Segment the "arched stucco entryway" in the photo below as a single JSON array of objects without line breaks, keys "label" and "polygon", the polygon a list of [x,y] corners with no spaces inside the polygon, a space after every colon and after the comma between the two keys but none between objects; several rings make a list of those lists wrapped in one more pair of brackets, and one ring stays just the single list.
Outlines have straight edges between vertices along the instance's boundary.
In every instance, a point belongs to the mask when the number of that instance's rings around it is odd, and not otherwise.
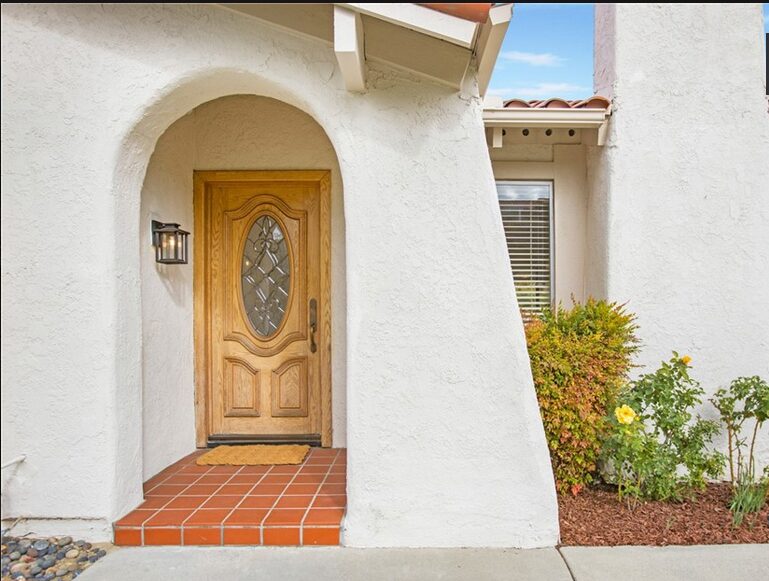
[{"label": "arched stucco entryway", "polygon": [[150,225],[152,220],[180,222],[196,236],[193,226],[193,170],[273,170],[318,169],[331,171],[331,233],[332,393],[333,447],[345,447],[345,316],[344,221],[341,176],[333,147],[322,129],[310,116],[291,106],[273,99],[251,95],[237,95],[217,99],[201,105],[171,125],[159,139],[149,164],[143,188],[140,227],[142,281],[143,480],[149,478],[191,451],[195,447],[193,325],[193,256],[188,265],[157,265],[149,242],[151,238]]},{"label": "arched stucco entryway", "polygon": [[[117,244],[116,253],[123,282],[134,281],[133,285],[117,285],[114,292],[122,314],[115,327],[122,347],[118,360],[118,399],[117,484],[113,516],[122,514],[141,499],[142,482],[195,447],[192,329],[192,263],[180,268],[156,265],[149,240],[151,219],[181,220],[192,227],[192,170],[217,169],[329,169],[332,174],[332,246],[331,253],[332,301],[334,306],[332,356],[334,446],[344,446],[346,439],[346,317],[345,236],[342,173],[330,138],[314,118],[295,105],[310,107],[309,103],[264,78],[242,71],[224,69],[201,72],[197,77],[180,79],[176,87],[148,106],[122,144],[115,175],[116,228],[138,240],[138,245]],[[126,219],[130,214],[137,218],[135,231]],[[138,248],[138,260],[127,251]],[[154,440],[165,441],[165,446],[155,446]],[[168,342],[168,335],[181,340]]]}]

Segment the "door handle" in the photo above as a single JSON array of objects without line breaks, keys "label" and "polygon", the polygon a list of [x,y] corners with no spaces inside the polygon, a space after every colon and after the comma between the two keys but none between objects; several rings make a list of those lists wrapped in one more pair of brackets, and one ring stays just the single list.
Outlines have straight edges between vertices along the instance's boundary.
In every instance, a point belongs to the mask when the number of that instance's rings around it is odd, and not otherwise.
[{"label": "door handle", "polygon": [[317,350],[317,345],[315,339],[315,334],[317,330],[317,300],[313,297],[309,302],[309,316],[310,338],[310,349],[311,353],[315,353]]}]

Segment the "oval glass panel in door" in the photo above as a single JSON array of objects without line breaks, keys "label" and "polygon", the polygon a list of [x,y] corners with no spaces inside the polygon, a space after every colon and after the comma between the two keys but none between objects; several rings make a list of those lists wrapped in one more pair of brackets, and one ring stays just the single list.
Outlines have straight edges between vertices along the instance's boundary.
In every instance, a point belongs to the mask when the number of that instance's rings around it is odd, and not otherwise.
[{"label": "oval glass panel in door", "polygon": [[277,220],[270,215],[264,214],[256,218],[248,234],[242,258],[242,297],[247,317],[255,333],[262,338],[267,338],[273,335],[280,327],[287,310],[291,281],[291,269],[289,249],[285,234]]}]

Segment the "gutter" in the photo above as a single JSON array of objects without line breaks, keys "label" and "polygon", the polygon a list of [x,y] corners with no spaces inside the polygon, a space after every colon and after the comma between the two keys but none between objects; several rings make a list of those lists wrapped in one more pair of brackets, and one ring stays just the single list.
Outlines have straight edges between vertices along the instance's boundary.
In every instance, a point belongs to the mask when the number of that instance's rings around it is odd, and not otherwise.
[{"label": "gutter", "polygon": [[518,108],[484,108],[483,113],[483,120],[486,127],[540,127],[545,126],[555,128],[600,128],[608,119],[611,114],[611,108],[603,109],[580,109]]}]

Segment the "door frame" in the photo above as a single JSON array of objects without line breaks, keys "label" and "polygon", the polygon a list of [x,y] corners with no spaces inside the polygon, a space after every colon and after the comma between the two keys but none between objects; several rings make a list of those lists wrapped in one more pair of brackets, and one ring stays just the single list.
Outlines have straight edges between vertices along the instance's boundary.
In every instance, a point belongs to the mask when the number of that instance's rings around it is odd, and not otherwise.
[{"label": "door frame", "polygon": [[195,366],[195,414],[196,444],[198,448],[206,447],[211,433],[212,418],[209,340],[210,302],[210,291],[209,250],[207,246],[210,217],[210,188],[211,184],[254,182],[294,182],[317,183],[320,197],[320,298],[321,308],[319,314],[318,350],[320,357],[320,379],[321,446],[329,448],[332,444],[331,325],[330,281],[330,258],[331,172],[327,170],[290,170],[202,171],[194,170],[193,175],[194,186],[193,199],[194,218],[193,241],[193,299],[194,321],[193,325]]}]

